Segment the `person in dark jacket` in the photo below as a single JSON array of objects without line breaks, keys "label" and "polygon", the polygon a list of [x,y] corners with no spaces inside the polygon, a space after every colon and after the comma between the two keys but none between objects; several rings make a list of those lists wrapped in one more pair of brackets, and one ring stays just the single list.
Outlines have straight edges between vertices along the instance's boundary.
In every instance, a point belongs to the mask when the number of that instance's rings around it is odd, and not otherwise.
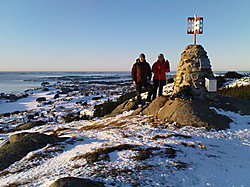
[{"label": "person in dark jacket", "polygon": [[149,102],[151,101],[152,91],[152,87],[150,83],[151,77],[152,77],[152,73],[151,68],[148,62],[146,62],[145,55],[142,53],[133,65],[131,73],[132,77],[133,84],[137,85],[136,86],[136,91],[137,99],[138,103],[141,103],[141,96],[142,88],[144,87],[147,89],[148,93],[147,102]]},{"label": "person in dark jacket", "polygon": [[158,56],[158,60],[153,64],[152,69],[153,74],[154,72],[153,83],[153,99],[157,98],[156,97],[158,88],[159,88],[159,92],[158,95],[161,96],[162,96],[163,88],[164,85],[166,85],[166,72],[170,72],[170,68],[169,61],[165,59],[163,54],[159,54]]}]

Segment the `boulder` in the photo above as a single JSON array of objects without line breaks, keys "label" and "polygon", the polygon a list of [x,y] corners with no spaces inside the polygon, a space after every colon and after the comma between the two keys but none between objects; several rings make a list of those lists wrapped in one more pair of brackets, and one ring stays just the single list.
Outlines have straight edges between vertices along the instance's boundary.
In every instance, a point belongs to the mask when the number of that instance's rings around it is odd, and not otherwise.
[{"label": "boulder", "polygon": [[49,91],[49,89],[45,87],[41,89],[43,90],[41,91]]},{"label": "boulder", "polygon": [[154,100],[153,101],[149,106],[142,111],[142,114],[145,115],[152,115],[157,116],[158,112],[168,99],[169,98],[165,96],[162,96],[158,97]]},{"label": "boulder", "polygon": [[36,102],[41,102],[46,101],[46,98],[44,97],[40,97],[36,99]]},{"label": "boulder", "polygon": [[172,100],[167,101],[160,111],[158,112],[158,116],[157,116],[159,119],[173,121],[178,123],[181,125],[185,125],[199,127],[205,127],[209,129],[213,128],[219,130],[229,128],[229,123],[232,121],[227,117],[216,113],[216,112],[213,108],[212,110],[210,103],[205,100],[200,99],[188,100],[182,100],[178,98],[177,99],[170,101]]},{"label": "boulder", "polygon": [[125,102],[119,105],[109,114],[105,116],[104,117],[104,118],[109,117],[113,117],[119,114],[122,114],[123,112],[133,110],[138,108],[138,107],[135,101],[125,101]]},{"label": "boulder", "polygon": [[67,94],[71,92],[72,92],[74,91],[70,88],[63,88],[60,90],[60,94]]},{"label": "boulder", "polygon": [[54,99],[56,99],[60,97],[60,95],[59,94],[55,94],[54,97]]},{"label": "boulder", "polygon": [[235,78],[239,79],[243,77],[244,76],[234,71],[230,71],[228,72],[223,76],[226,78]]},{"label": "boulder", "polygon": [[31,151],[33,151],[44,147],[48,144],[53,144],[59,141],[62,141],[66,139],[59,138],[55,136],[42,134],[38,133],[21,133],[17,134],[11,135],[9,141],[1,147],[0,148],[0,161],[1,159],[0,166],[0,170],[2,170],[8,167],[15,162],[21,159],[25,156]]},{"label": "boulder", "polygon": [[46,124],[46,122],[40,120],[38,121],[29,122],[22,124],[18,125],[16,128],[10,129],[3,131],[3,133],[15,132],[16,131],[25,130],[30,129],[36,126],[40,126]]},{"label": "boulder", "polygon": [[48,187],[104,187],[104,184],[100,182],[92,181],[93,180],[79,178],[73,177],[66,177],[58,179]]}]

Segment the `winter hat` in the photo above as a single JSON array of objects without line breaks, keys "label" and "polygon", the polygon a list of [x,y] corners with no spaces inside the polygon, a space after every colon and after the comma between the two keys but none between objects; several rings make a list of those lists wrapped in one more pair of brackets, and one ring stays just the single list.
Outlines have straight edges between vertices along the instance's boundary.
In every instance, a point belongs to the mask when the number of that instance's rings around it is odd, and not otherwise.
[{"label": "winter hat", "polygon": [[160,57],[164,58],[164,56],[161,52],[158,56],[158,59]]},{"label": "winter hat", "polygon": [[144,57],[145,59],[145,54],[142,53],[138,56],[140,57]]}]

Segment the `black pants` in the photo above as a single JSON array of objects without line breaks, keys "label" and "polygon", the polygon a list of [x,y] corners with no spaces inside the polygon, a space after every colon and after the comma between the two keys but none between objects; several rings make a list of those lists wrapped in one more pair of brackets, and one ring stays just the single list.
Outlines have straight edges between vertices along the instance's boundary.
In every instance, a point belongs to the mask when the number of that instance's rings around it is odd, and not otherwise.
[{"label": "black pants", "polygon": [[153,99],[157,98],[156,97],[158,88],[159,88],[159,94],[157,95],[162,96],[163,90],[163,86],[166,85],[166,80],[160,80],[154,79],[153,82],[153,88],[154,86],[153,91]]},{"label": "black pants", "polygon": [[152,91],[152,87],[150,83],[148,82],[137,82],[136,85],[136,93],[137,99],[140,103],[141,99],[141,96],[140,95],[142,92],[142,88],[145,87],[148,92],[148,94],[147,101],[151,101]]}]

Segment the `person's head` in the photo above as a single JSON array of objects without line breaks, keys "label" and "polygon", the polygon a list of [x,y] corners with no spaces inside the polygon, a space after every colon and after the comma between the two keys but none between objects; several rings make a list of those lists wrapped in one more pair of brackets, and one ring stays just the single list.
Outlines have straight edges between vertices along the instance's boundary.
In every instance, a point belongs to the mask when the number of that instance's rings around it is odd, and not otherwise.
[{"label": "person's head", "polygon": [[158,60],[161,61],[165,60],[164,59],[164,56],[161,52],[158,56]]},{"label": "person's head", "polygon": [[145,54],[141,53],[139,56],[139,58],[140,62],[144,62],[145,60]]}]

